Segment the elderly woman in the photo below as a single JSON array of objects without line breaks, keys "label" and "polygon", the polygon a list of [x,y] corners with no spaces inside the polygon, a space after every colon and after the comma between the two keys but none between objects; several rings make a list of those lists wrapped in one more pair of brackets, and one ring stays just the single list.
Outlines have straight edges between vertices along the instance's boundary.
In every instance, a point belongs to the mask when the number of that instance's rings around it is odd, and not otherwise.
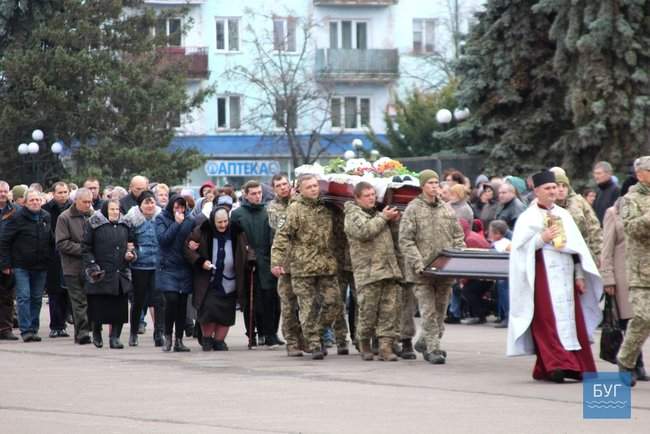
[{"label": "elderly woman", "polygon": [[82,242],[82,254],[86,280],[85,289],[87,296],[88,307],[87,311],[89,322],[93,323],[93,342],[97,348],[101,348],[103,344],[101,332],[102,324],[110,324],[111,328],[109,345],[113,349],[122,349],[123,345],[119,340],[124,322],[128,322],[128,299],[127,294],[132,291],[131,274],[128,264],[136,258],[133,242],[133,232],[121,215],[119,201],[112,199],[104,202],[100,211],[95,212],[85,224]]},{"label": "elderly woman", "polygon": [[201,344],[203,351],[228,351],[225,339],[230,328],[235,322],[235,314],[237,297],[235,265],[236,239],[233,235],[230,227],[229,210],[223,207],[215,207],[205,221],[194,229],[189,239],[199,244],[198,250],[191,250],[188,245],[184,253],[193,266],[193,303],[198,312],[197,319],[200,325],[202,334]]},{"label": "elderly woman", "polygon": [[192,291],[192,272],[190,264],[185,260],[184,251],[185,243],[193,228],[194,222],[190,215],[185,197],[180,196],[172,196],[167,206],[156,218],[156,233],[160,250],[160,257],[155,276],[156,288],[163,293],[164,303],[164,325],[165,343],[162,350],[168,352],[172,350],[172,335],[175,325],[175,339],[173,348],[174,352],[186,352],[191,350],[183,344],[183,333],[186,321],[188,296]]}]

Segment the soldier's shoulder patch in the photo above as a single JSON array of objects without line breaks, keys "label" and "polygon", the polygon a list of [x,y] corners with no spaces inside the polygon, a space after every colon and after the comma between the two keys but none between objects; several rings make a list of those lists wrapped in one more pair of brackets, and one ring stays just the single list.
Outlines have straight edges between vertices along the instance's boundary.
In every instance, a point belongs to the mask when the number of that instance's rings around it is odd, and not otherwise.
[{"label": "soldier's shoulder patch", "polygon": [[283,216],[278,216],[277,223],[277,228],[280,229],[285,225],[287,219],[286,215],[281,215]]}]

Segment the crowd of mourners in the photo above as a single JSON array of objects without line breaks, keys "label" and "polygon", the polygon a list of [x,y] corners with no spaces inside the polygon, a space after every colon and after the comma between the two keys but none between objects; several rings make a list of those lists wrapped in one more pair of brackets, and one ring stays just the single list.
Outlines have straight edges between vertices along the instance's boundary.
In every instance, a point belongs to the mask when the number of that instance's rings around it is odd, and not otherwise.
[{"label": "crowd of mourners", "polygon": [[[499,329],[509,327],[509,279],[498,280],[429,278],[421,272],[443,249],[469,247],[510,253],[517,219],[536,201],[537,183],[533,178],[478,176],[473,184],[462,172],[423,170],[418,178],[423,192],[402,211],[390,206],[378,207],[376,189],[364,181],[355,186],[353,199],[341,206],[322,200],[317,176],[302,175],[292,183],[287,175],[275,175],[268,184],[248,180],[239,191],[230,185],[203,184],[196,195],[190,188],[173,191],[140,175],[132,178],[128,190],[118,186],[102,186],[97,178],[89,178],[80,186],[56,181],[46,192],[40,184],[11,186],[0,180],[0,340],[41,341],[39,320],[45,292],[49,311],[49,338],[69,337],[68,324],[72,324],[75,344],[102,347],[105,327],[110,348],[122,349],[122,326],[128,323],[128,346],[136,347],[150,320],[153,324],[153,344],[165,351],[191,351],[183,337],[195,337],[203,351],[227,351],[226,337],[241,309],[249,346],[286,347],[288,357],[310,356],[321,360],[333,346],[339,355],[349,354],[349,336],[364,360],[415,359],[418,350],[429,363],[445,364],[448,353],[440,346],[445,324],[482,324],[491,319]],[[624,181],[615,178],[611,164],[599,161],[592,170],[596,188],[575,192],[566,173],[560,168],[550,169],[558,189],[554,203],[569,212],[601,273],[606,292],[616,298],[622,328],[635,314],[629,299],[620,199],[637,183],[634,169]],[[640,380],[646,378],[640,353],[632,367]],[[422,316],[422,331],[416,343],[415,316]]]}]

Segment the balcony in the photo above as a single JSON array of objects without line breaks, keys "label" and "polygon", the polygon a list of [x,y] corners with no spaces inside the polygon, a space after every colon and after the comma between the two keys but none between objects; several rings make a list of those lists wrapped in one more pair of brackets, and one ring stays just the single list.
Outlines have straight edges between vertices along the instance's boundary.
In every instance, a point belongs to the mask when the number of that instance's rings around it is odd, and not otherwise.
[{"label": "balcony", "polygon": [[397,49],[368,49],[364,50],[352,49],[318,49],[316,53],[316,73],[318,81],[329,82],[376,83],[384,83],[396,80],[399,76],[399,55]]},{"label": "balcony", "polygon": [[185,65],[188,78],[192,80],[209,79],[208,56],[207,47],[166,47],[162,49],[163,51],[164,63],[177,63]]},{"label": "balcony", "polygon": [[314,6],[335,6],[358,7],[385,7],[394,5],[398,3],[398,0],[314,0]]}]

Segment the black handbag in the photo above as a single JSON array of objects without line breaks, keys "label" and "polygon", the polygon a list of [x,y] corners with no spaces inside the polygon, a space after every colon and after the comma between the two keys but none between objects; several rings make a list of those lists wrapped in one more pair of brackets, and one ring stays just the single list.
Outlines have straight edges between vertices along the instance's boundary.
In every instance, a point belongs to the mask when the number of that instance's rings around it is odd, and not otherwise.
[{"label": "black handbag", "polygon": [[600,358],[613,364],[617,363],[617,355],[623,340],[623,332],[619,325],[619,316],[615,298],[609,295],[606,295],[604,314],[604,319],[602,324],[602,328],[600,346]]}]

